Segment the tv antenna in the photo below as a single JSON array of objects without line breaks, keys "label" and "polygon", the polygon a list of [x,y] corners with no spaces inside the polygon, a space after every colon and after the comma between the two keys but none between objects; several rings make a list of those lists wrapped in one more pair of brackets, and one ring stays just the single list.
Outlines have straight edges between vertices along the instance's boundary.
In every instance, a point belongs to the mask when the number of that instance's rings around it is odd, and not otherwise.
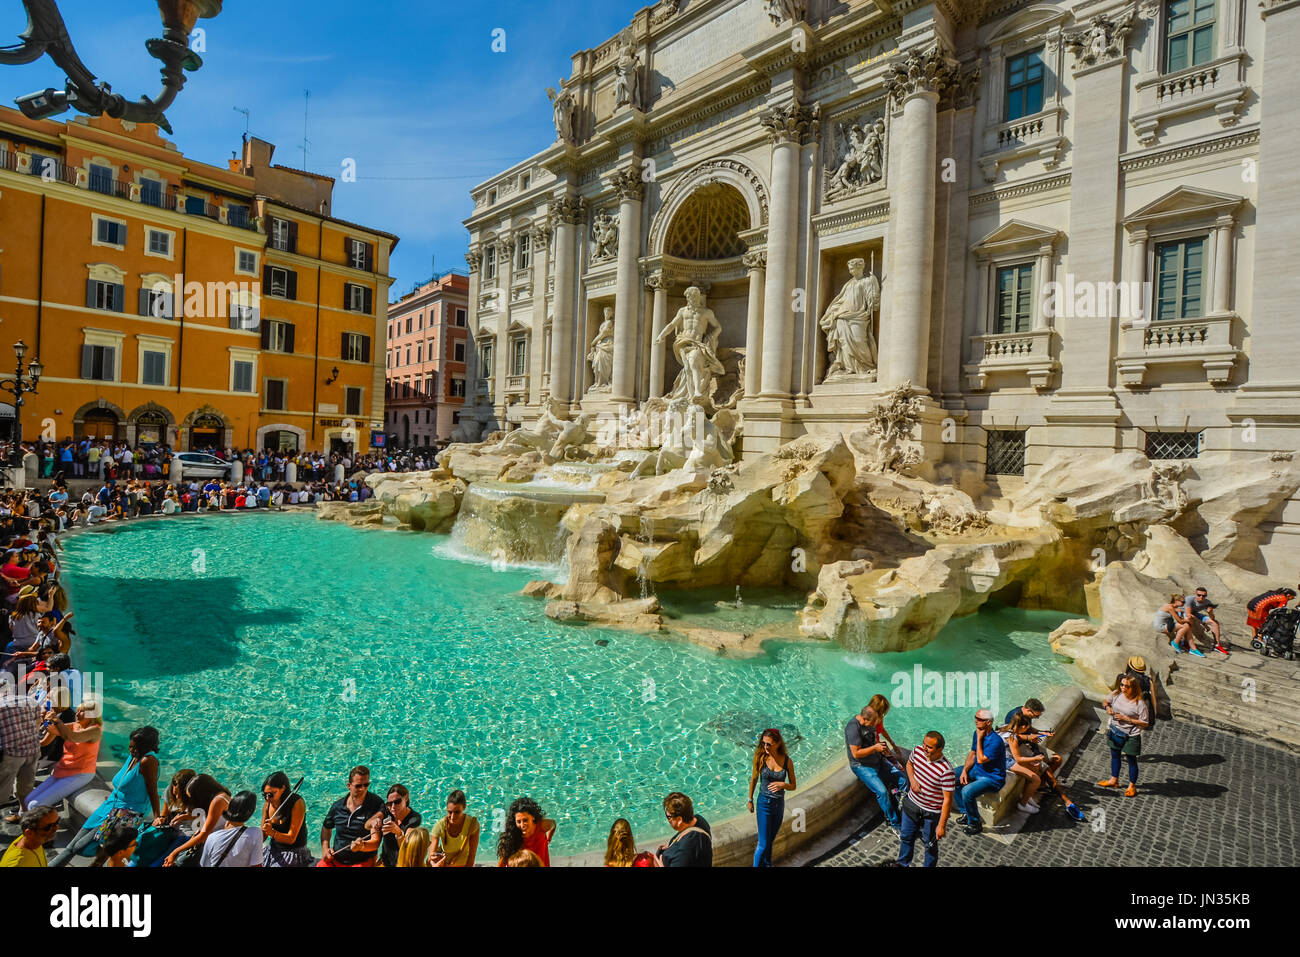
[{"label": "tv antenna", "polygon": [[244,140],[247,141],[250,133],[250,109],[237,107],[233,108],[235,112],[241,113],[245,119],[245,125]]},{"label": "tv antenna", "polygon": [[302,167],[304,171],[308,171],[308,157],[309,151],[308,126],[309,114],[310,90],[304,90],[304,96],[305,100],[304,105],[304,130],[302,146],[303,160]]}]

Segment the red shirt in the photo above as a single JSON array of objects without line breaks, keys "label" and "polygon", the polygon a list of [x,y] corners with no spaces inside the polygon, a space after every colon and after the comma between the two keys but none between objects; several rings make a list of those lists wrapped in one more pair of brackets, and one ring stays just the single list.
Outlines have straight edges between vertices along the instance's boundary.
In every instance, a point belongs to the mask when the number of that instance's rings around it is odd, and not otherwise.
[{"label": "red shirt", "polygon": [[[530,851],[537,855],[541,861],[543,867],[549,867],[549,842],[550,836],[539,825],[534,831],[531,837],[526,837],[522,849]],[[499,866],[506,866],[507,862],[503,860],[499,862]]]}]

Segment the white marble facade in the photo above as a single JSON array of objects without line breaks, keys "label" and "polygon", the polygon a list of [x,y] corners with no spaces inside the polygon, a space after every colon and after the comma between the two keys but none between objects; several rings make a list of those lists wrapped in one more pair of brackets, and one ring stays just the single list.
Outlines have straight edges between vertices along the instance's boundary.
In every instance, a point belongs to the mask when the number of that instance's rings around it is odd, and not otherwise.
[{"label": "white marble facade", "polygon": [[[465,415],[490,430],[536,419],[547,395],[576,412],[611,412],[671,392],[681,364],[660,334],[697,286],[718,320],[716,399],[737,394],[746,456],[804,434],[859,428],[881,395],[908,381],[923,394],[922,435],[932,473],[992,496],[1021,480],[1014,450],[1023,442],[1026,476],[1055,448],[1228,451],[1259,467],[1297,449],[1300,432],[1300,282],[1289,259],[1300,246],[1300,133],[1291,105],[1300,101],[1300,0],[1075,0],[1056,4],[1003,0],[820,0],[775,6],[767,0],[664,0],[640,11],[622,34],[574,55],[571,74],[553,93],[557,134],[554,144],[475,188],[470,230],[471,327],[477,343]],[[1300,554],[1300,500],[1261,518],[1268,568],[1293,579]],[[996,443],[1002,467],[988,467]]]}]

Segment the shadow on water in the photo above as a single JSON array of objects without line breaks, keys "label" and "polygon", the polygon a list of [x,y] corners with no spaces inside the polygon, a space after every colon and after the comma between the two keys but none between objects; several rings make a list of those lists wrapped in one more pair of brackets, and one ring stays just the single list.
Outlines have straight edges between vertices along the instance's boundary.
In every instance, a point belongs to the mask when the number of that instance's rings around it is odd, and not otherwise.
[{"label": "shadow on water", "polygon": [[[79,575],[76,590],[82,594],[114,594],[114,619],[109,631],[90,626],[79,638],[97,651],[95,657],[111,669],[115,680],[150,680],[160,673],[177,674],[195,673],[227,666],[240,650],[240,630],[251,625],[266,626],[298,622],[303,618],[301,611],[289,608],[252,611],[242,607],[240,578],[206,577],[189,580],[125,578]],[[190,624],[202,621],[201,629]],[[158,599],[165,596],[165,606]]]}]

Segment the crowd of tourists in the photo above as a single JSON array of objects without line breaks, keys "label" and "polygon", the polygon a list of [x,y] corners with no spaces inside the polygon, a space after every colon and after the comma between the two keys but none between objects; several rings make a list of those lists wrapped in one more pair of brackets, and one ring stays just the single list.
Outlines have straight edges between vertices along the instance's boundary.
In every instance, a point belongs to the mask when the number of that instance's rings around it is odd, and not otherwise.
[{"label": "crowd of tourists", "polygon": [[[154,480],[167,478],[174,453],[166,444],[138,444],[133,446],[125,442],[86,438],[75,440],[69,437],[57,442],[37,441],[23,443],[23,450],[37,456],[37,477],[48,478],[114,480],[140,479]],[[434,449],[375,451],[367,453],[221,448],[209,446],[191,450],[209,454],[225,462],[240,461],[246,476],[269,482],[286,482],[290,463],[295,466],[298,482],[333,481],[338,465],[348,474],[374,471],[397,472],[420,471],[435,468]],[[12,445],[5,443],[0,449],[0,457],[8,460]]]},{"label": "crowd of tourists", "polygon": [[[1216,616],[1217,603],[1211,600],[1207,588],[1198,586],[1191,595],[1175,593],[1155,612],[1153,626],[1160,639],[1167,642],[1176,655],[1185,653],[1202,658],[1207,657],[1198,645],[1198,641],[1227,657],[1231,651],[1221,625]],[[1247,624],[1251,631],[1251,646],[1266,653],[1293,658],[1295,637],[1300,621],[1300,609],[1290,605],[1297,597],[1297,590],[1289,588],[1274,588],[1255,596],[1246,602]]]}]

